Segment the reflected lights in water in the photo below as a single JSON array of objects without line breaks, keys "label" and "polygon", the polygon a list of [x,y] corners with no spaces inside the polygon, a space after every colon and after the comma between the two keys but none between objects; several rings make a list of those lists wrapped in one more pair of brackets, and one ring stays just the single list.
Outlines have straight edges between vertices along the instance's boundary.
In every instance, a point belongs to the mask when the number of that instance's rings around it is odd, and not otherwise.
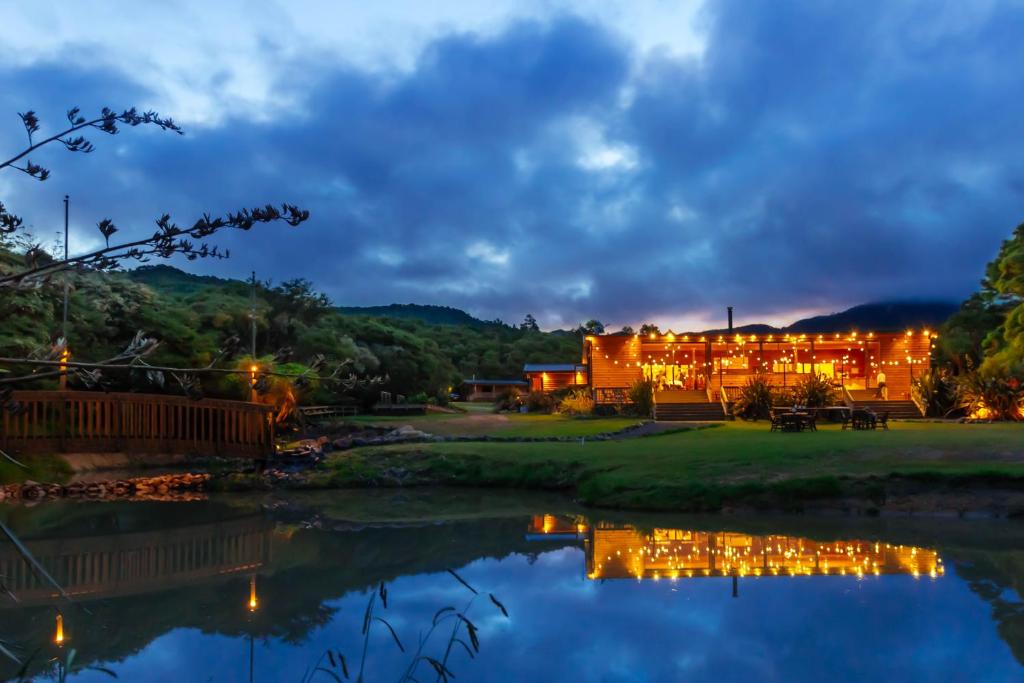
[{"label": "reflected lights in water", "polygon": [[251,612],[255,612],[258,607],[258,603],[256,587],[256,576],[254,575],[250,577],[250,588],[248,604],[248,610]]},{"label": "reflected lights in water", "polygon": [[927,575],[935,579],[945,573],[942,560],[933,549],[858,540],[817,541],[805,538],[773,534],[769,535],[656,528],[647,532],[631,526],[600,524],[589,528],[580,518],[568,516],[538,515],[531,522],[529,533],[543,537],[576,534],[585,541],[587,576],[591,579],[644,578],[657,580],[711,576],[751,576],[850,575],[858,577],[887,574]]}]

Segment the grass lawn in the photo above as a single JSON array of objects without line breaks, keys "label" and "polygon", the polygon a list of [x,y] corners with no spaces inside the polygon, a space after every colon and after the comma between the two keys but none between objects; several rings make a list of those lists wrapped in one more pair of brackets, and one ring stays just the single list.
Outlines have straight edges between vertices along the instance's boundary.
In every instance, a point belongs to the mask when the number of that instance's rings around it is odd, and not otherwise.
[{"label": "grass lawn", "polygon": [[493,413],[494,403],[477,401],[478,402],[452,402],[450,405],[455,408],[461,409],[469,413],[480,414]]},{"label": "grass lawn", "polygon": [[394,428],[407,425],[428,433],[446,436],[550,437],[583,437],[619,431],[642,421],[635,418],[612,417],[604,418],[574,418],[557,415],[508,413],[496,414],[491,411],[489,404],[484,404],[488,410],[473,410],[467,413],[431,413],[421,416],[360,416],[346,419],[347,422],[370,426],[390,427]]},{"label": "grass lawn", "polygon": [[[966,424],[894,422],[890,431],[843,431],[837,426],[821,426],[818,432],[771,433],[767,423],[732,422],[711,428],[620,441],[576,443],[451,443],[360,449],[332,457],[330,464],[336,484],[364,482],[385,469],[407,471],[414,478],[443,483],[522,486],[540,488],[575,488],[583,500],[594,504],[662,509],[712,509],[731,499],[771,493],[777,496],[824,497],[846,495],[850,481],[899,475],[920,481],[940,480],[946,483],[967,477],[1001,478],[1024,483],[1024,424]],[[516,426],[529,430],[527,421]]]}]

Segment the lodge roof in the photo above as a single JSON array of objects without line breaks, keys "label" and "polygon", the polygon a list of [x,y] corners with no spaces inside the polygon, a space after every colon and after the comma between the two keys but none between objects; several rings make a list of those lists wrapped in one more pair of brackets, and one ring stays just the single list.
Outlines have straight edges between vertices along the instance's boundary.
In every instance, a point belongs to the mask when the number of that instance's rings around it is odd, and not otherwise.
[{"label": "lodge roof", "polygon": [[587,340],[604,337],[632,336],[643,341],[666,342],[701,342],[708,341],[716,343],[753,342],[828,341],[841,341],[850,342],[875,340],[881,337],[890,338],[911,337],[916,334],[931,339],[937,339],[939,335],[928,329],[917,331],[909,329],[904,332],[861,333],[857,331],[820,333],[796,333],[784,332],[756,335],[736,331],[720,333],[675,333],[670,330],[666,332],[651,333],[647,335],[624,335],[620,333],[601,335],[587,335]]},{"label": "lodge roof", "polygon": [[571,372],[582,371],[584,366],[576,364],[525,364],[523,368],[523,373],[538,372]]},{"label": "lodge roof", "polygon": [[527,385],[527,382],[523,380],[503,379],[469,379],[463,380],[462,384],[471,386],[478,385],[491,385],[510,386]]}]

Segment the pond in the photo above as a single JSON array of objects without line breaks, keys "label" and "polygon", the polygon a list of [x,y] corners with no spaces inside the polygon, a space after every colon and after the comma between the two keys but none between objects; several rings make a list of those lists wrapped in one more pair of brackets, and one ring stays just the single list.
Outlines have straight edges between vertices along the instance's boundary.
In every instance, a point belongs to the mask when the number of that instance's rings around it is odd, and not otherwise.
[{"label": "pond", "polygon": [[[852,680],[1018,681],[1024,679],[1024,525],[1011,521],[642,515],[580,509],[567,498],[466,490],[422,490],[223,497],[185,503],[126,502],[62,503],[0,508],[0,516],[69,595],[69,601],[35,573],[9,541],[0,542],[0,579],[11,594],[0,594],[0,640],[37,680],[52,679],[74,649],[70,681],[110,681],[102,667],[129,681],[345,681],[339,652],[353,681],[363,665],[366,681],[397,681],[412,668],[416,681],[433,681],[442,662],[456,681],[758,681]],[[19,666],[0,654],[0,678],[17,679]],[[371,597],[374,604],[367,637],[362,633]],[[463,611],[472,629],[452,614]],[[420,648],[435,619],[440,622]]]}]

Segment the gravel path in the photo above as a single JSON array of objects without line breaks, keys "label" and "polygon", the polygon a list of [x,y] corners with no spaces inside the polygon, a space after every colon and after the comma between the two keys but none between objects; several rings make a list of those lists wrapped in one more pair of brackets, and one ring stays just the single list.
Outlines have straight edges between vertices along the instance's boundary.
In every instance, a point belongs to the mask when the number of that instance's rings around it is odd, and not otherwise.
[{"label": "gravel path", "polygon": [[621,440],[653,435],[676,430],[697,428],[711,425],[716,423],[712,422],[672,421],[660,421],[656,422],[652,421],[647,423],[636,429],[632,429],[625,433],[610,437],[615,440]]}]

